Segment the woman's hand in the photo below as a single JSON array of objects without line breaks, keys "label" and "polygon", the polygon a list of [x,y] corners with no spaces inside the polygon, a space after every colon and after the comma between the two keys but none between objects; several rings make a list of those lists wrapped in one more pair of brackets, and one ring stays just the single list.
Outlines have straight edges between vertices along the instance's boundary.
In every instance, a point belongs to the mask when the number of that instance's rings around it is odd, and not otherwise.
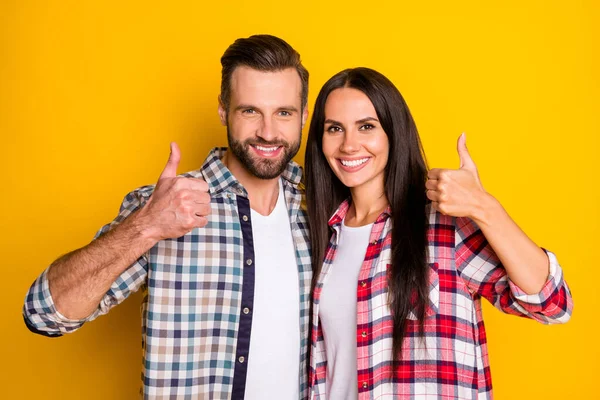
[{"label": "woman's hand", "polygon": [[444,214],[457,217],[468,217],[477,222],[482,222],[485,210],[495,202],[492,196],[485,191],[481,183],[476,166],[469,153],[466,146],[466,137],[464,133],[458,138],[457,149],[460,160],[460,169],[444,169],[436,168],[429,171],[426,184],[427,196],[431,201],[434,209]]}]

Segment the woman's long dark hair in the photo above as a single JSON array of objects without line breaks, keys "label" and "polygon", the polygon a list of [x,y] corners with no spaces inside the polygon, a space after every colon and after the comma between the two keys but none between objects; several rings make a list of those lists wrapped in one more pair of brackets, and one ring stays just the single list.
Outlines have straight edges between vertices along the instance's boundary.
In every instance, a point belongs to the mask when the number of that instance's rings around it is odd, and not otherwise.
[{"label": "woman's long dark hair", "polygon": [[419,322],[419,330],[422,335],[428,296],[427,234],[428,220],[426,213],[426,191],[427,167],[416,125],[401,94],[391,81],[378,72],[368,68],[355,68],[345,70],[335,75],[325,83],[317,98],[310,126],[305,157],[305,180],[312,253],[313,277],[313,289],[318,278],[331,232],[328,226],[328,220],[340,204],[350,196],[350,190],[334,175],[323,154],[322,145],[325,116],[325,104],[330,93],[337,88],[354,88],[367,95],[374,107],[383,130],[387,133],[389,144],[389,155],[385,173],[385,192],[391,208],[392,228],[392,264],[388,276],[389,298],[393,321],[393,362],[396,367],[402,355],[402,344],[407,325],[406,320],[413,308]]}]

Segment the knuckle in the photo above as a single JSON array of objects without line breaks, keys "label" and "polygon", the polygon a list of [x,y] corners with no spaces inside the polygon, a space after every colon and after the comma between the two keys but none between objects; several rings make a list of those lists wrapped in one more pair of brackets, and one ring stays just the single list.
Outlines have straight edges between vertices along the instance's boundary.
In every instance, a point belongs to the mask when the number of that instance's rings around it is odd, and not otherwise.
[{"label": "knuckle", "polygon": [[187,216],[188,215],[192,213],[192,211],[191,207],[188,205],[185,204],[180,206],[180,209],[183,214]]},{"label": "knuckle", "polygon": [[185,189],[182,189],[178,191],[176,197],[181,200],[186,200],[189,196],[189,191]]},{"label": "knuckle", "polygon": [[448,170],[441,170],[439,174],[439,180],[444,182],[449,180],[451,176],[451,172]]}]

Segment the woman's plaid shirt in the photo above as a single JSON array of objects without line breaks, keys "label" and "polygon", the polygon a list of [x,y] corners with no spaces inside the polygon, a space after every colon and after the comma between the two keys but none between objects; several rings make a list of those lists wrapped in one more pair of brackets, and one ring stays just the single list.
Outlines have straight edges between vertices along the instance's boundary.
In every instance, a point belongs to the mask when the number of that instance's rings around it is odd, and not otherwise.
[{"label": "woman's plaid shirt", "polygon": [[[86,322],[106,313],[141,287],[146,290],[142,307],[143,366],[142,373],[143,397],[151,399],[243,399],[251,329],[254,282],[254,252],[252,244],[251,214],[246,191],[221,162],[225,149],[214,149],[199,170],[191,172],[185,176],[204,179],[209,185],[212,212],[207,227],[194,230],[179,238],[161,241],[126,270],[114,283],[95,312],[85,320],[69,320],[60,315],[54,307],[45,272],[35,281],[27,295],[23,312],[27,324],[33,331],[50,336],[58,336],[78,329]],[[303,192],[300,186],[301,170],[297,164],[291,162],[282,176],[283,188],[288,209],[298,268],[301,339],[299,381],[300,399],[307,396],[307,361],[311,272],[306,215],[302,206]],[[127,195],[117,218],[101,229],[98,235],[105,233],[143,205],[152,194],[153,186],[145,186]]]},{"label": "woman's plaid shirt", "polygon": [[[503,312],[530,318],[543,323],[565,323],[570,317],[573,305],[570,292],[563,278],[562,270],[553,254],[547,251],[550,262],[550,275],[539,294],[528,295],[508,279],[506,272],[480,230],[470,219],[445,216],[430,209],[428,240],[430,275],[429,302],[426,313],[424,339],[418,335],[418,324],[414,312],[410,313],[400,366],[393,374],[389,363],[392,358],[392,319],[388,304],[387,275],[391,260],[391,219],[388,209],[379,216],[372,229],[369,243],[357,284],[357,323],[356,332],[359,399],[492,399],[492,386],[481,303],[482,296]],[[335,257],[340,226],[349,208],[347,200],[339,208],[329,222],[334,231],[314,294],[310,372],[311,399],[326,399],[326,381],[327,363],[322,330],[319,324],[319,303],[322,290]]]}]

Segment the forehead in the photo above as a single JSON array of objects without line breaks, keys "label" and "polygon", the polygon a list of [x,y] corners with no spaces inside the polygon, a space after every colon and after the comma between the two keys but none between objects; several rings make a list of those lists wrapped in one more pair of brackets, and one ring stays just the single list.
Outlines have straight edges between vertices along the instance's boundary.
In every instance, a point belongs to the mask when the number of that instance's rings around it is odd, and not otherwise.
[{"label": "forehead", "polygon": [[376,111],[371,101],[366,94],[359,90],[352,88],[340,88],[332,91],[328,97],[325,106],[325,118],[340,121],[351,122],[368,117],[377,118]]},{"label": "forehead", "polygon": [[278,107],[284,105],[292,105],[300,108],[301,98],[301,81],[298,72],[293,67],[278,71],[267,72],[256,70],[246,66],[240,66],[235,69],[231,77],[231,105],[242,104],[269,107]]}]

